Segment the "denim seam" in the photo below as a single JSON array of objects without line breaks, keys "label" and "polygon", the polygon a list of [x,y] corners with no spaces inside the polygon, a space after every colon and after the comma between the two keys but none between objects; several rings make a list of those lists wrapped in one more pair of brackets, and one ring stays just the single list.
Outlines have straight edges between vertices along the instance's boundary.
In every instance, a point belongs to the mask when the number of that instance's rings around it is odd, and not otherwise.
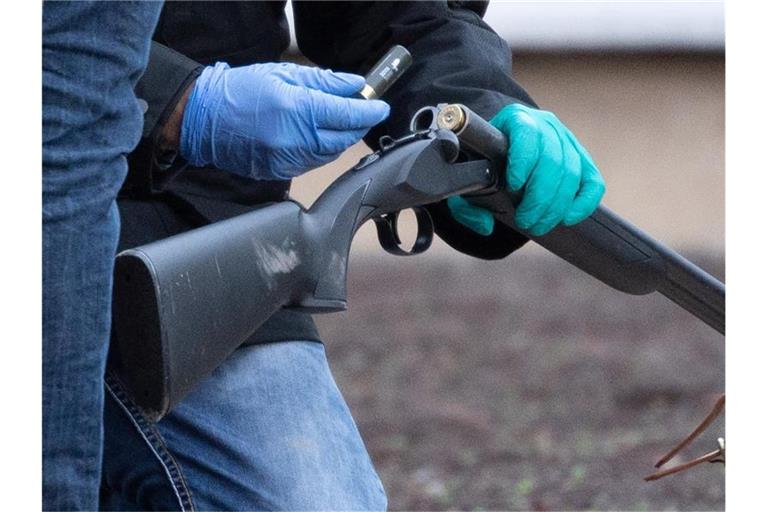
[{"label": "denim seam", "polygon": [[153,424],[145,418],[139,409],[122,390],[118,381],[109,375],[105,375],[105,382],[107,390],[118,403],[128,416],[163,468],[171,484],[173,491],[177,498],[182,511],[194,511],[195,509],[191,494],[179,465],[165,444],[161,434]]}]

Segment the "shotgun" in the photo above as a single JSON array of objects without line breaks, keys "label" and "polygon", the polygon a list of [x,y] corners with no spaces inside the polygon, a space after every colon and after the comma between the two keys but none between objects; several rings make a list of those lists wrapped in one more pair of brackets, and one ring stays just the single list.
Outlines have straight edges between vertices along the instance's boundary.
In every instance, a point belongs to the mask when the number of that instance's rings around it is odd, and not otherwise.
[{"label": "shotgun", "polygon": [[[113,333],[108,366],[135,401],[153,421],[161,418],[281,307],[313,313],[330,313],[346,309],[347,264],[352,240],[361,224],[374,219],[382,248],[396,254],[418,254],[428,249],[435,229],[425,206],[459,193],[493,212],[496,220],[510,226],[558,256],[619,291],[639,295],[658,291],[723,334],[725,327],[725,285],[601,205],[587,220],[570,227],[561,226],[538,238],[514,227],[514,209],[520,197],[506,190],[504,179],[507,137],[464,105],[441,105],[421,109],[412,117],[410,133],[398,139],[382,137],[378,148],[333,182],[308,210],[292,200],[273,204],[242,215],[122,252],[116,257],[113,312]],[[418,232],[413,248],[409,252],[399,246],[397,212],[414,209]]]}]

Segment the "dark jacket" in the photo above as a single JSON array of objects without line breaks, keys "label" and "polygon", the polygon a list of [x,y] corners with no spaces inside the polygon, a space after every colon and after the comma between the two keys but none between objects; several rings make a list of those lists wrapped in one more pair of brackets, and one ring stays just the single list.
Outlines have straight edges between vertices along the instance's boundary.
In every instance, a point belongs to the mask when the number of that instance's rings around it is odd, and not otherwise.
[{"label": "dark jacket", "polygon": [[[121,250],[246,212],[270,202],[287,199],[290,183],[283,181],[253,181],[220,170],[189,168],[175,155],[161,152],[156,143],[160,129],[188,85],[198,76],[203,66],[222,61],[234,66],[277,61],[289,45],[289,30],[284,12],[285,2],[166,2],[156,30],[149,65],[136,90],[137,96],[147,102],[143,141],[130,157],[130,172],[119,201],[122,217]],[[413,55],[413,66],[383,97],[392,107],[390,117],[365,137],[370,146],[383,134],[397,136],[406,132],[412,114],[421,107],[449,101],[464,103],[487,119],[508,103],[519,102],[535,105],[525,91],[511,79],[511,56],[506,42],[482,21],[487,2],[292,2],[297,40],[302,54],[321,67],[363,74],[394,44],[404,45]],[[438,235],[457,250],[485,259],[502,258],[521,246],[527,239],[499,223],[491,237],[480,236],[453,221],[444,203],[430,207]],[[250,343],[291,339],[319,339],[310,316],[281,310],[255,334]]]}]

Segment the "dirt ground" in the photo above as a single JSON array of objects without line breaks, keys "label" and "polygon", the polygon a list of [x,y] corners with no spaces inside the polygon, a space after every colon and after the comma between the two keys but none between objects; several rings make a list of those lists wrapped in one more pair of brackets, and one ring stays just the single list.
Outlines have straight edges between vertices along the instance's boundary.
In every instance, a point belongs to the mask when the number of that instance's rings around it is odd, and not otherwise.
[{"label": "dirt ground", "polygon": [[[652,483],[642,481],[657,459],[701,420],[724,387],[724,338],[659,295],[632,297],[616,292],[549,255],[526,248],[520,254],[499,262],[481,262],[465,257],[353,257],[350,270],[349,312],[317,317],[337,380],[351,407],[388,494],[391,510],[724,510],[724,467],[714,463]],[[725,433],[722,419],[708,430],[703,440],[684,452],[683,459],[715,448],[716,438]],[[724,258],[695,254],[691,259],[722,279]]]}]

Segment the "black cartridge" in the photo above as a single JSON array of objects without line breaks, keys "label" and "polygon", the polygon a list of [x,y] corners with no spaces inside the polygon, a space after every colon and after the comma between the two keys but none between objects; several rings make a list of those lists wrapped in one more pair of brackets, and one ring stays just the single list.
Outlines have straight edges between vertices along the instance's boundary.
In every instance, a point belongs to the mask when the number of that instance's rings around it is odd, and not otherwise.
[{"label": "black cartridge", "polygon": [[380,98],[391,85],[405,72],[412,62],[412,56],[404,46],[396,45],[389,50],[376,64],[369,73],[365,76],[366,84],[360,93],[365,99],[375,99]]}]

